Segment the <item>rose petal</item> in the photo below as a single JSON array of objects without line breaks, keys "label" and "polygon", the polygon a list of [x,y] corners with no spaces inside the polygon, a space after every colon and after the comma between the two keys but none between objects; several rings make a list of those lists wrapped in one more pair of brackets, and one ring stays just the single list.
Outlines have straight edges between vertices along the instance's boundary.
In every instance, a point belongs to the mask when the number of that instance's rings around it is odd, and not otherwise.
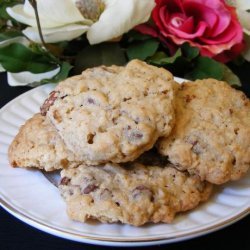
[{"label": "rose petal", "polygon": [[[173,29],[175,28],[168,26],[170,27],[168,27],[171,32],[172,33],[179,37],[183,38],[184,39],[192,39],[200,37],[205,33],[207,26],[208,25],[204,22],[199,22],[199,23],[196,28],[196,31],[193,33],[189,34],[179,29]],[[162,33],[167,36],[164,31]]]},{"label": "rose petal", "polygon": [[[89,28],[89,26],[74,24],[69,24],[69,25],[56,28],[53,28],[43,29],[42,32],[45,42],[52,43],[58,42],[61,41],[69,41],[78,37],[85,33]],[[28,38],[35,42],[39,43],[41,42],[40,37],[38,31],[38,29],[34,27],[29,27],[22,31]]]},{"label": "rose petal", "polygon": [[159,13],[156,15],[159,15],[159,17],[157,16],[158,25],[160,28],[161,29],[167,29],[168,26],[170,21],[171,21],[170,18],[170,13],[167,7],[168,6],[164,6],[159,9]]},{"label": "rose petal", "polygon": [[194,27],[195,29],[194,24],[194,19],[192,16],[187,19],[185,21],[179,28],[180,28],[180,30],[186,33],[193,33],[194,31]]},{"label": "rose petal", "polygon": [[[172,33],[179,37],[186,39],[193,39],[195,38],[203,35],[207,27],[207,25],[205,22],[201,22],[197,25],[196,29],[197,30],[193,30],[193,23],[194,25],[193,18],[191,17],[187,18],[181,26],[177,27],[174,26],[172,22],[173,22],[173,18],[177,18],[184,19],[186,18],[185,14],[181,13],[175,13],[170,16],[168,12],[169,11],[167,6],[164,6],[159,9],[159,21],[158,17],[154,17],[158,20],[158,24],[162,27],[160,29],[162,34],[167,37],[167,34]],[[190,32],[192,30],[194,31]]]},{"label": "rose petal", "polygon": [[[242,29],[238,21],[232,20],[232,21],[229,27],[221,34],[216,37],[207,38],[205,37],[200,38],[200,40],[206,44],[210,45],[223,44],[227,43],[230,44],[234,44],[239,43],[242,41],[243,37]],[[242,32],[239,32],[240,31]]]},{"label": "rose petal", "polygon": [[[64,1],[60,0],[37,0],[38,11],[41,25],[44,28],[49,28],[62,26],[66,24],[73,23],[86,22],[86,24],[91,24],[90,20],[85,19],[75,5],[75,1],[71,0]],[[6,8],[9,15],[18,21],[25,24],[35,27],[37,26],[33,7],[30,4],[28,0],[26,0],[24,5],[20,4],[15,6],[11,8]]]},{"label": "rose petal", "polygon": [[111,0],[103,0],[105,4],[105,9],[101,15],[98,21],[92,25],[87,33],[87,37],[90,43],[91,44],[95,44],[112,39],[118,37],[132,28],[141,23],[146,22],[149,18],[152,10],[155,5],[154,0],[115,0],[117,1]]},{"label": "rose petal", "polygon": [[156,38],[156,37],[160,36],[159,35],[157,31],[154,27],[150,26],[147,24],[141,24],[137,26],[133,29],[143,34],[151,36]]},{"label": "rose petal", "polygon": [[207,23],[208,27],[208,28],[206,31],[206,35],[209,36],[212,32],[213,28],[217,23],[219,18],[216,14],[214,10],[214,9],[211,8],[203,5],[201,4],[189,2],[184,2],[183,5],[188,16],[193,16],[195,20],[201,20]]},{"label": "rose petal", "polygon": [[168,11],[171,13],[181,13],[179,12],[186,13],[183,11],[185,11],[183,7],[183,0],[155,0],[156,3],[158,7],[164,6],[168,6]]},{"label": "rose petal", "polygon": [[203,9],[205,5],[206,6],[206,10],[204,11],[207,11],[207,9],[212,9],[213,12],[217,13],[218,17],[219,16],[217,24],[214,27],[213,32],[212,32],[214,36],[216,36],[223,32],[228,26],[231,21],[231,15],[229,11],[225,6],[225,5],[224,1],[216,0],[187,0],[185,3],[185,5],[191,4],[193,5],[195,3],[201,7],[199,7],[200,9],[203,4]]},{"label": "rose petal", "polygon": [[205,56],[211,57],[217,54],[219,54],[223,52],[224,50],[228,50],[231,49],[234,44],[235,44],[234,41],[229,42],[231,43],[216,45],[203,45],[197,42],[190,40],[179,38],[173,35],[168,34],[167,37],[171,38],[172,41],[176,44],[180,45],[186,42],[188,42],[191,46],[196,47],[200,49],[202,55]]},{"label": "rose petal", "polygon": [[60,67],[48,72],[38,74],[34,74],[30,72],[27,71],[18,73],[12,73],[8,72],[7,74],[8,84],[11,86],[23,86],[28,85],[35,82],[38,82],[44,79],[50,79],[52,78],[60,72]]},{"label": "rose petal", "polygon": [[244,43],[240,43],[238,44],[234,44],[236,45],[232,46],[230,50],[226,50],[219,54],[215,56],[212,57],[217,61],[219,61],[223,63],[226,63],[234,59],[241,53],[245,46],[245,44]]}]

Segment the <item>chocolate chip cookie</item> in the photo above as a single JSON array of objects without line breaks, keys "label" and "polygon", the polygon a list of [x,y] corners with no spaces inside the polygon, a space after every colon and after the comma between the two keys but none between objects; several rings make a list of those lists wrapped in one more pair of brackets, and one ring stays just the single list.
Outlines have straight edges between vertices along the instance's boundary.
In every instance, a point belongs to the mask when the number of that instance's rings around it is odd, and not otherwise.
[{"label": "chocolate chip cookie", "polygon": [[137,60],[129,62],[126,67],[121,67],[115,66],[107,67],[103,66],[86,70],[81,75],[70,78],[65,81],[60,83],[42,107],[40,112],[48,117],[55,127],[69,150],[71,150],[80,160],[90,164],[96,164],[110,162],[117,163],[131,161],[135,159],[144,152],[152,148],[157,139],[162,136],[167,136],[170,132],[174,123],[174,95],[177,85],[173,80],[173,76],[166,70],[152,66]]},{"label": "chocolate chip cookie", "polygon": [[176,119],[176,124],[170,136],[162,139],[158,143],[158,148],[160,153],[167,156],[172,163],[180,170],[186,170],[191,174],[198,175],[202,180],[206,180],[215,184],[221,184],[231,180],[236,180],[243,176],[249,168],[250,164],[250,101],[243,93],[232,88],[228,84],[212,79],[200,80],[183,84],[177,94]]},{"label": "chocolate chip cookie", "polygon": [[65,146],[62,140],[48,119],[40,114],[35,114],[32,118],[27,121],[20,129],[19,133],[17,134],[9,148],[9,159],[10,163],[13,167],[17,167],[37,168],[42,169],[48,171],[52,171],[61,168],[78,165],[74,158],[74,156]]},{"label": "chocolate chip cookie", "polygon": [[165,167],[155,166],[147,166],[137,163],[130,163],[129,166],[123,167],[119,164],[109,163],[104,165],[92,166],[82,165],[76,168],[70,169],[66,169],[61,172],[61,182],[59,186],[61,193],[67,204],[67,212],[70,218],[77,221],[84,222],[90,218],[109,223],[119,222],[136,226],[140,226],[148,222],[159,223],[157,222],[171,223],[178,212],[190,210],[197,206],[199,203],[208,199],[211,193],[212,185],[206,182],[202,182],[196,177],[192,177],[186,172],[180,172],[170,164],[163,165]]}]

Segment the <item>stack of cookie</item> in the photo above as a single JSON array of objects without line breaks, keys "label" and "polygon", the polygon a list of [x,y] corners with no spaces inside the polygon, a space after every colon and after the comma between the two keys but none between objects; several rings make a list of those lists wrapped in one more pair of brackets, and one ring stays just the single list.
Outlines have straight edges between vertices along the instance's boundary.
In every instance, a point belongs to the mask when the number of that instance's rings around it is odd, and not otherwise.
[{"label": "stack of cookie", "polygon": [[9,148],[9,157],[12,167],[38,168],[47,171],[61,170],[60,191],[67,204],[67,212],[71,219],[84,222],[90,217],[104,222],[120,222],[139,226],[149,222],[161,222],[170,223],[177,213],[195,208],[199,203],[208,199],[212,189],[212,184],[222,184],[228,181],[240,179],[247,171],[250,165],[250,102],[242,92],[233,89],[225,83],[213,79],[177,84],[170,73],[164,69],[152,66],[134,59],[124,67],[113,66],[109,67],[99,67],[86,70],[81,75],[72,77],[59,84],[44,103],[39,114],[35,114],[21,129]]}]

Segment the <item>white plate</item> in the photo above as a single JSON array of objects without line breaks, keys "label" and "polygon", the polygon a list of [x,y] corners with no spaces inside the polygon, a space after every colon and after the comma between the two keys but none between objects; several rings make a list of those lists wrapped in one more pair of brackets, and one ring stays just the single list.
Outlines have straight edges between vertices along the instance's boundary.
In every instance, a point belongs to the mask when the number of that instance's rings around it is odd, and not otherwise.
[{"label": "white plate", "polygon": [[142,246],[174,242],[199,236],[222,228],[246,216],[250,211],[250,173],[244,178],[237,182],[230,183],[217,189],[214,195],[208,202],[189,212],[178,216],[172,225],[165,224],[149,225],[137,228],[132,226],[117,224],[103,224],[99,223],[91,224],[84,224],[71,221],[67,216],[65,204],[58,191],[44,176],[40,171],[15,168],[11,168],[8,162],[7,151],[9,145],[17,133],[20,126],[35,113],[39,111],[39,107],[48,94],[55,86],[50,84],[33,89],[16,98],[0,110],[0,204],[13,215],[32,226],[48,233],[72,240],[87,243],[114,246]]}]

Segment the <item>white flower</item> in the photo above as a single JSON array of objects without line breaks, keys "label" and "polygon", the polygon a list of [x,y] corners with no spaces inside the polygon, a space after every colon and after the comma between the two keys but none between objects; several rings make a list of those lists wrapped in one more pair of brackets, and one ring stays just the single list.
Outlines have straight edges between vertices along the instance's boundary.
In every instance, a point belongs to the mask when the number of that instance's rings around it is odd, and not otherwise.
[{"label": "white flower", "polygon": [[[90,43],[94,44],[113,39],[120,36],[131,29],[135,26],[148,20],[155,4],[153,0],[69,0],[37,0],[38,12],[43,34],[45,41],[50,43],[62,41],[68,41],[76,38],[87,32],[87,37]],[[37,25],[34,10],[28,0],[23,3],[7,9],[8,14],[16,20],[29,26],[23,32],[27,37],[36,42],[41,42],[38,33]],[[76,7],[89,5],[94,6],[92,1],[102,2],[104,8],[97,19],[98,20],[90,20],[91,16],[87,14],[88,8],[85,11]]]},{"label": "white flower", "polygon": [[245,39],[246,46],[242,54],[244,58],[248,61],[250,61],[250,11],[250,0],[235,0],[236,7],[236,11],[241,24],[243,28],[243,30],[245,34]]},{"label": "white flower", "polygon": [[91,44],[95,44],[115,38],[116,38],[127,32],[134,27],[139,24],[146,22],[149,18],[152,10],[155,5],[154,0],[102,0],[105,4],[105,9],[101,15],[98,21],[92,25],[87,33],[87,37],[90,43]]},{"label": "white flower", "polygon": [[[31,84],[35,82],[38,82],[45,79],[50,79],[57,75],[60,71],[60,67],[57,67],[57,68],[53,70],[48,72],[35,74],[30,72],[25,71],[25,72],[14,73],[8,72],[7,73],[8,84],[11,86],[23,86]],[[0,43],[0,48],[7,46],[13,43],[19,43],[28,46],[30,42],[24,37],[13,37],[15,38],[8,39],[1,42]],[[5,70],[0,63],[0,72],[4,72]]]},{"label": "white flower", "polygon": [[250,0],[227,0],[227,3],[235,7],[236,8],[236,12],[245,34],[244,38],[246,45],[245,49],[242,54],[244,58],[248,61],[250,61]]},{"label": "white flower", "polygon": [[229,4],[233,5],[236,9],[237,14],[241,24],[242,24],[243,29],[246,34],[250,35],[250,0],[228,0]]},{"label": "white flower", "polygon": [[[53,43],[53,42],[66,41],[71,40],[81,35],[86,32],[89,27],[92,21],[84,19],[84,18],[78,9],[77,9],[73,0],[37,0],[37,4],[40,22],[45,41]],[[40,42],[34,10],[29,1],[25,0],[25,4],[18,4],[11,8],[6,8],[9,15],[18,21],[27,25],[30,26],[23,31],[24,34],[32,40],[36,42]]]},{"label": "white flower", "polygon": [[60,67],[57,67],[57,68],[51,71],[36,74],[26,71],[18,73],[13,73],[7,72],[7,76],[8,84],[11,86],[20,86],[31,85],[36,82],[39,82],[45,79],[50,79],[57,75],[60,71]]},{"label": "white flower", "polygon": [[245,59],[246,60],[250,62],[250,36],[245,35],[245,40],[246,46],[244,51],[243,52],[243,56]]}]

